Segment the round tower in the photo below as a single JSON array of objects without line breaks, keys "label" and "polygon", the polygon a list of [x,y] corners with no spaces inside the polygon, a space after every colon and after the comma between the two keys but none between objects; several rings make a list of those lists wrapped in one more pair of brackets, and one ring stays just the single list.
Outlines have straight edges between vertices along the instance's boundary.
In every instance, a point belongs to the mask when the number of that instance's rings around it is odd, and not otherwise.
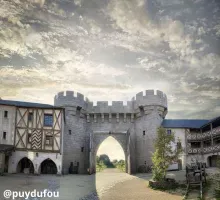
[{"label": "round tower", "polygon": [[134,105],[134,111],[136,116],[134,125],[136,136],[136,163],[136,170],[140,172],[148,166],[152,164],[151,158],[154,151],[154,147],[153,142],[156,137],[157,128],[161,126],[162,122],[165,117],[167,113],[167,99],[166,95],[162,92],[157,90],[158,91],[150,90],[146,90],[143,94],[143,92],[138,93],[134,99],[133,97]]},{"label": "round tower", "polygon": [[64,92],[59,92],[54,98],[54,105],[66,108],[65,109],[65,120],[63,138],[62,142],[63,154],[63,174],[72,173],[81,173],[79,174],[85,173],[89,165],[88,161],[89,159],[89,138],[86,132],[86,125],[87,127],[86,119],[86,115],[87,103],[88,99],[84,100],[84,95],[76,92],[74,96],[74,91],[68,91]]}]

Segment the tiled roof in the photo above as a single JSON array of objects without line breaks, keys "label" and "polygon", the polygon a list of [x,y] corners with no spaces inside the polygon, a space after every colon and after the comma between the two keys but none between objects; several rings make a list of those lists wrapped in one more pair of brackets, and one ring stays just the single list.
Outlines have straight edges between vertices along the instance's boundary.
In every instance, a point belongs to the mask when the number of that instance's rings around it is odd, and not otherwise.
[{"label": "tiled roof", "polygon": [[1,100],[0,98],[0,105],[8,105],[12,106],[25,107],[29,107],[44,108],[56,108],[55,106],[47,104],[34,103],[30,102],[17,101],[7,100]]},{"label": "tiled roof", "polygon": [[209,122],[211,120],[206,120],[192,119],[186,120],[188,119],[166,119],[164,120],[163,121],[162,126],[165,128],[199,128]]}]

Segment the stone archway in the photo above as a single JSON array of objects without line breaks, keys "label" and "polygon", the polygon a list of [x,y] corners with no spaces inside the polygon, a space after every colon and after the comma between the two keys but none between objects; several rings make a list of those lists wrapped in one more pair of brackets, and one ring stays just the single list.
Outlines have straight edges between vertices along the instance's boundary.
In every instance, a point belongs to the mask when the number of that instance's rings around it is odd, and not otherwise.
[{"label": "stone archway", "polygon": [[34,173],[34,166],[31,160],[26,157],[23,158],[18,162],[17,167],[17,173]]},{"label": "stone archway", "polygon": [[40,174],[57,174],[58,170],[56,165],[54,161],[48,158],[49,159],[46,159],[40,164],[39,171]]},{"label": "stone archway", "polygon": [[90,135],[90,164],[89,173],[91,174],[96,172],[96,158],[97,152],[100,146],[104,140],[111,136],[120,144],[124,152],[125,157],[126,169],[126,173],[130,173],[130,158],[129,143],[130,139],[129,141],[130,135],[126,132],[116,132],[118,133],[113,132],[109,132],[105,131],[107,132],[95,132]]}]

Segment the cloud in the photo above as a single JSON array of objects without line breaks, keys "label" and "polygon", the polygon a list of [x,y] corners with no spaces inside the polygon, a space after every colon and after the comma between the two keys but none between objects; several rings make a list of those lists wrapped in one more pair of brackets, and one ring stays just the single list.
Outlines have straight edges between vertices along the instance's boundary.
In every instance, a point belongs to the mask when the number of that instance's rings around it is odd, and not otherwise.
[{"label": "cloud", "polygon": [[60,90],[75,90],[83,93],[92,100],[129,100],[137,93],[146,89],[158,89],[164,91],[168,97],[168,118],[208,118],[215,117],[218,113],[220,73],[219,65],[220,61],[219,47],[220,43],[219,34],[219,23],[220,18],[218,10],[219,6],[216,2],[208,3],[204,1],[193,1],[171,0],[167,1],[123,0],[119,1],[115,0],[97,0],[89,1],[85,0],[63,1],[59,0],[55,2],[45,1],[9,1],[3,0],[0,9],[0,97],[5,98],[27,100],[53,104],[53,96]]}]

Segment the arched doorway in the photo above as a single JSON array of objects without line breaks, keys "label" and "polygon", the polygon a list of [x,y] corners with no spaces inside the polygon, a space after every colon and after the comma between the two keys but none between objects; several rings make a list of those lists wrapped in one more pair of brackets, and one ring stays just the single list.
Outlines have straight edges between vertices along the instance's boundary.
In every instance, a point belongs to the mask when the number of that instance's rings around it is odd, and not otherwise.
[{"label": "arched doorway", "polygon": [[[91,135],[90,144],[90,150],[91,148],[90,155],[90,166],[89,173],[91,174],[96,172],[96,157],[100,146],[102,149],[102,145],[107,138],[112,138],[110,139],[115,141],[113,142],[119,147],[122,149],[124,161],[126,168],[125,172],[128,173],[130,173],[130,158],[129,141],[130,137],[128,133],[126,132],[100,132],[96,132]],[[117,151],[115,151],[114,146],[109,146],[108,153],[108,154],[114,152],[117,154]]]},{"label": "arched doorway", "polygon": [[210,167],[217,167],[217,165],[219,165],[220,156],[218,155],[214,155],[210,156],[207,158],[209,168]]},{"label": "arched doorway", "polygon": [[43,174],[57,174],[57,167],[55,163],[50,159],[49,158],[45,160],[41,163],[40,168],[40,173]]},{"label": "arched doorway", "polygon": [[18,163],[17,168],[17,173],[23,173],[25,172],[30,173],[34,173],[34,166],[31,160],[26,157],[22,158]]},{"label": "arched doorway", "polygon": [[98,168],[100,163],[104,164],[105,167],[110,168],[117,168],[121,171],[124,172],[126,171],[125,158],[125,154],[123,149],[121,145],[114,137],[110,136],[108,136],[105,140],[101,142],[101,143],[98,147],[96,154],[96,155],[96,172],[100,171],[97,169]]}]

